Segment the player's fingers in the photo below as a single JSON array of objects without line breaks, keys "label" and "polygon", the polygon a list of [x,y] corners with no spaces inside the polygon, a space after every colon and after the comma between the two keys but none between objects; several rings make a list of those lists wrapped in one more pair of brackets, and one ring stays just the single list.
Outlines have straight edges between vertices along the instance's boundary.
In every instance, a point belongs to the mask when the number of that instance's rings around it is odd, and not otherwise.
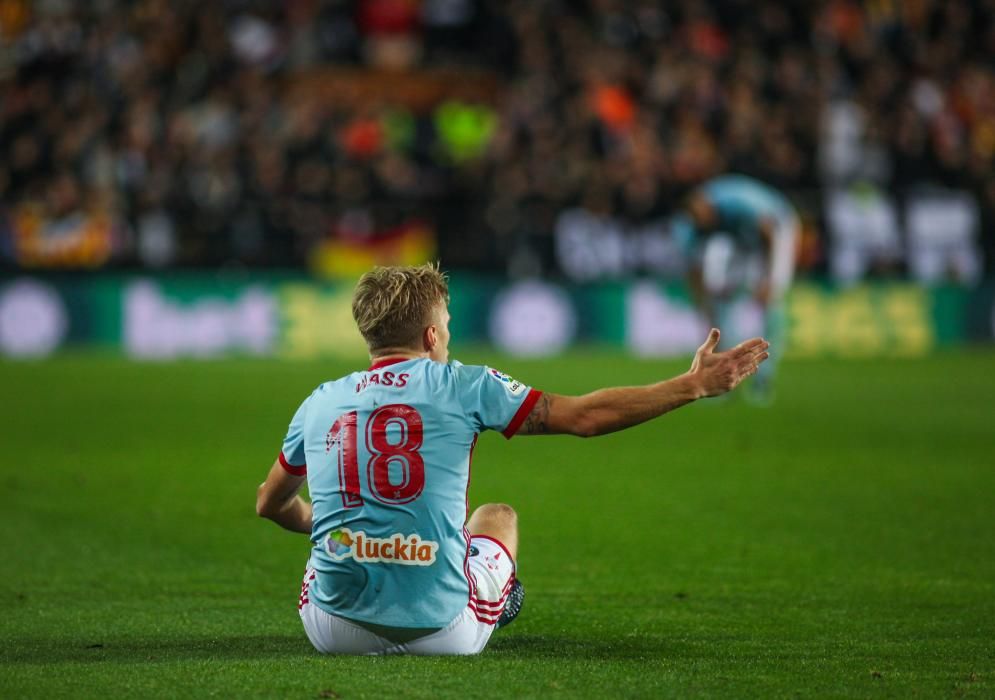
[{"label": "player's fingers", "polygon": [[756,356],[765,351],[766,351],[768,346],[764,343],[758,345],[741,348],[737,347],[730,351],[731,356],[738,361],[751,361],[756,358]]},{"label": "player's fingers", "polygon": [[769,347],[768,343],[763,338],[757,337],[742,342],[733,349],[734,354],[738,356],[754,353],[760,350]]},{"label": "player's fingers", "polygon": [[756,372],[760,364],[770,356],[767,352],[761,352],[761,353],[742,358],[740,361],[740,371],[746,375],[751,375]]},{"label": "player's fingers", "polygon": [[764,343],[756,348],[751,354],[751,358],[756,362],[761,362],[761,355],[765,359],[770,355],[767,351],[769,347],[768,343],[764,342]]},{"label": "player's fingers", "polygon": [[708,336],[703,344],[698,348],[698,353],[708,353],[713,351],[719,342],[720,332],[718,328],[712,328],[710,331]]},{"label": "player's fingers", "polygon": [[769,357],[769,353],[764,350],[762,350],[755,353],[753,353],[747,356],[743,357],[741,361],[748,364],[759,364],[765,360]]}]

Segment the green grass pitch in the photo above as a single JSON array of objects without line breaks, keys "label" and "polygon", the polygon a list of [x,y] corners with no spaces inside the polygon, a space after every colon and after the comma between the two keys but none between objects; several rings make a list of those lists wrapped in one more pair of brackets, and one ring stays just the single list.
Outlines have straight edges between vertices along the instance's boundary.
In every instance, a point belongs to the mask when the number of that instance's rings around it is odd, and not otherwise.
[{"label": "green grass pitch", "polygon": [[[476,658],[325,658],[312,652],[295,612],[307,541],[254,516],[254,493],[279,449],[284,430],[298,403],[317,383],[358,365],[341,362],[301,363],[256,360],[138,365],[110,357],[68,356],[41,363],[0,362],[0,495],[0,698],[189,696],[330,698],[439,697],[995,697],[995,352],[976,349],[918,360],[793,362],[782,367],[778,402],[760,410],[735,400],[700,403],[625,433],[595,439],[482,437],[475,454],[471,505],[500,499],[518,508],[522,533],[520,573],[529,593],[522,614]],[[684,363],[640,361],[608,353],[576,353],[557,360],[511,360],[476,352],[461,354],[465,362],[489,361],[526,382],[560,393],[581,392],[611,383],[649,382],[684,370]]]}]

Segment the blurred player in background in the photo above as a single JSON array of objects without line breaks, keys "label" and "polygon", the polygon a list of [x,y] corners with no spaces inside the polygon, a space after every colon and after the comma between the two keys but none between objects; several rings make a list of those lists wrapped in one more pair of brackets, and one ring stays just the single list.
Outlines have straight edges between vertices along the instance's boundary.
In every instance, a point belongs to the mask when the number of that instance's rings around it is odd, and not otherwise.
[{"label": "blurred player in background", "polygon": [[[691,255],[690,282],[698,305],[712,326],[731,327],[730,311],[740,292],[748,292],[763,310],[764,335],[777,349],[776,358],[784,353],[785,318],[784,299],[794,274],[799,223],[795,210],[786,198],[768,185],[746,176],[726,175],[705,182],[688,197],[685,209],[673,221],[673,231]],[[773,385],[776,362],[765,362],[747,389],[746,396],[758,404],[766,404],[773,400]]]},{"label": "blurred player in background", "polygon": [[[576,397],[539,392],[494,369],[448,361],[448,284],[435,265],[378,268],[360,278],[353,299],[353,314],[371,352],[371,367],[320,385],[302,404],[293,417],[279,457],[257,494],[257,512],[289,530],[309,534],[313,545],[301,592],[299,610],[309,641],[322,653],[375,654],[478,654],[496,627],[513,620],[525,594],[516,576],[518,532],[516,511],[504,504],[483,504],[467,519],[471,456],[479,433],[491,428],[506,436],[550,434],[601,435],[641,423],[703,397],[726,393],[756,371],[767,357],[767,343],[757,337],[726,352],[715,352],[720,333],[714,328],[695,356],[688,373],[648,386],[605,389]],[[310,504],[297,494],[307,480]]]}]

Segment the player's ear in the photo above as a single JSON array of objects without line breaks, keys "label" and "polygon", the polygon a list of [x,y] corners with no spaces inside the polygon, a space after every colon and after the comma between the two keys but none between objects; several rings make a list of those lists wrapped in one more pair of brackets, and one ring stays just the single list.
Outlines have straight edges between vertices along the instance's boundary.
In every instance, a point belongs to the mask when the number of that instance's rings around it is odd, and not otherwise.
[{"label": "player's ear", "polygon": [[433,323],[425,329],[423,333],[423,351],[431,352],[435,348],[439,341],[438,327]]}]

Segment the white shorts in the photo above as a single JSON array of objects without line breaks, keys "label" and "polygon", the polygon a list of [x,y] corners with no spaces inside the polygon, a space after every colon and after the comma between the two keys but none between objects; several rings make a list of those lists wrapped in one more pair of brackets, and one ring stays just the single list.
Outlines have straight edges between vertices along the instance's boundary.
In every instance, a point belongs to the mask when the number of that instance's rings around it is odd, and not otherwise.
[{"label": "white shorts", "polygon": [[[501,614],[515,578],[515,564],[505,548],[498,540],[485,536],[473,536],[469,561],[471,581],[471,593],[468,605],[452,622],[442,629],[406,642],[393,641],[358,624],[327,612],[310,601],[309,587],[316,575],[309,562],[302,586],[299,602],[299,611],[307,636],[317,651],[327,654],[379,655],[385,654],[440,655],[470,655],[480,653],[487,643]],[[399,630],[399,637],[409,630]]]},{"label": "white shorts", "polygon": [[774,234],[772,244],[773,250],[770,274],[771,278],[771,299],[780,299],[785,295],[792,282],[794,274],[798,247],[801,231],[801,226],[796,214],[792,213],[780,220]]},{"label": "white shorts", "polygon": [[732,236],[724,233],[710,235],[700,254],[705,287],[711,295],[726,295],[742,289],[754,291],[763,280],[769,280],[771,300],[776,301],[784,297],[793,280],[798,239],[800,235],[800,224],[796,215],[792,213],[779,218],[772,237],[769,256],[759,249],[743,249]]}]

